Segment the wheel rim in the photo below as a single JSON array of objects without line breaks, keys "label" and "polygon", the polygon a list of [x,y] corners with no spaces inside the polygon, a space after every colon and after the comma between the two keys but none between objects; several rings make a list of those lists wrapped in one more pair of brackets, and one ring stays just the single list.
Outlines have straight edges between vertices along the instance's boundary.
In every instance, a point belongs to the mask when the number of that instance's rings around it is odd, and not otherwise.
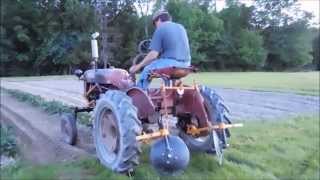
[{"label": "wheel rim", "polygon": [[209,137],[209,135],[206,136],[193,138],[195,139],[194,140],[200,143],[202,143],[206,142]]},{"label": "wheel rim", "polygon": [[110,109],[104,109],[101,114],[100,118],[99,139],[100,140],[99,144],[101,144],[102,155],[105,159],[106,161],[111,162],[115,160],[116,159],[119,147],[119,136],[118,127],[116,123],[116,118]]}]

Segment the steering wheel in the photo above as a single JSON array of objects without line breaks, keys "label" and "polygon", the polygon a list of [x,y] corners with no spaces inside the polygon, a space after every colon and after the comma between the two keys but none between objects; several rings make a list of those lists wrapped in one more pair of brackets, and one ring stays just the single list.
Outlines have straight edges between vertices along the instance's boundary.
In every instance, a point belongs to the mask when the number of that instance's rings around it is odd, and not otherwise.
[{"label": "steering wheel", "polygon": [[139,43],[138,48],[138,52],[141,53],[146,54],[150,51],[149,48],[151,43],[151,39],[146,39],[144,40],[143,40]]},{"label": "steering wheel", "polygon": [[[149,49],[151,41],[151,39],[144,39],[146,40],[142,40],[138,45],[138,54],[134,57],[132,61],[132,65],[136,65],[141,62],[148,53],[150,51]],[[135,75],[130,73],[131,78],[135,81],[136,80]]]},{"label": "steering wheel", "polygon": [[146,55],[147,55],[150,50],[149,49],[151,41],[151,39],[145,39],[147,40],[143,40],[139,43],[138,48],[138,54],[134,57],[132,61],[132,65],[136,65],[141,62]]}]

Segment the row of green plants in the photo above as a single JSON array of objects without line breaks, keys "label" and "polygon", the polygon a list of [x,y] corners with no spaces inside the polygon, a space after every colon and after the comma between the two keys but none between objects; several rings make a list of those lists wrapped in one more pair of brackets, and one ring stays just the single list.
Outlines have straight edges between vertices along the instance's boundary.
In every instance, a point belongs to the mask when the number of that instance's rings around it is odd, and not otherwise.
[{"label": "row of green plants", "polygon": [[[48,101],[38,95],[35,95],[18,90],[8,89],[1,89],[1,90],[6,92],[18,100],[22,102],[25,102],[31,104],[32,106],[37,107],[41,109],[45,112],[49,114],[54,114],[71,113],[73,112],[73,108],[58,101],[52,100],[54,101]],[[78,122],[85,125],[89,125],[90,123],[90,116],[88,113],[82,112],[77,114]]]},{"label": "row of green plants", "polygon": [[16,140],[14,137],[14,133],[13,129],[9,126],[5,125],[1,123],[0,126],[0,154],[3,155],[10,157],[14,157],[17,155],[18,151]]}]

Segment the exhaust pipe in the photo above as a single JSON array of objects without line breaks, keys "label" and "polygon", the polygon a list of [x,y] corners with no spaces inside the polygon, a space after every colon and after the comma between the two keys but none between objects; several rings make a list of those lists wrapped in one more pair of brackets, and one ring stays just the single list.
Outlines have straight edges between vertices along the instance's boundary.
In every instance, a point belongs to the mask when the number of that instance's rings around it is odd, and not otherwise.
[{"label": "exhaust pipe", "polygon": [[96,32],[92,34],[91,37],[92,38],[91,41],[91,47],[92,55],[93,63],[92,61],[93,69],[94,69],[98,68],[96,67],[98,60],[99,56],[98,49],[98,43],[96,39],[98,36],[99,38],[99,32]]}]

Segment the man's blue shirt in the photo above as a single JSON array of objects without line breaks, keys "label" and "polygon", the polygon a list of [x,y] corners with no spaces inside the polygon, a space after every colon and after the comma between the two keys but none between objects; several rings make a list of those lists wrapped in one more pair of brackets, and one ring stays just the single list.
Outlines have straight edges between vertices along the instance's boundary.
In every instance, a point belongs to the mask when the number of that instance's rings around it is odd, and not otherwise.
[{"label": "man's blue shirt", "polygon": [[175,59],[179,61],[189,62],[190,64],[191,59],[190,52],[189,43],[186,31],[184,27],[180,24],[169,21],[165,22],[163,22],[155,31],[153,35],[150,47],[151,50],[154,50],[160,53],[160,58],[164,58]]}]

